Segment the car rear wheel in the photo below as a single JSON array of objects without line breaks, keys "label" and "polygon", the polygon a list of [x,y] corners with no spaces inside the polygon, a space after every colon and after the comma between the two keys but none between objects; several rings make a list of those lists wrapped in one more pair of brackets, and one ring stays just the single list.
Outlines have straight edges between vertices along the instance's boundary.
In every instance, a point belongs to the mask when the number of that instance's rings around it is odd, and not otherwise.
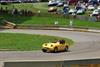
[{"label": "car rear wheel", "polygon": [[54,49],[55,54],[56,53],[58,52],[58,48],[56,46]]},{"label": "car rear wheel", "polygon": [[47,50],[42,49],[43,52],[47,52]]}]

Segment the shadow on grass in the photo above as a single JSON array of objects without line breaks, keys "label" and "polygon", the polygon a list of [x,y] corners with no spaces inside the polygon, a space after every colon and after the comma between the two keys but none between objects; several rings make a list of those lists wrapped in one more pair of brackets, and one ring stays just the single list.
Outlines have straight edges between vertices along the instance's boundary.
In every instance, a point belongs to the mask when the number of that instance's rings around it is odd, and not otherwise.
[{"label": "shadow on grass", "polygon": [[24,22],[24,21],[31,20],[32,16],[26,16],[14,15],[14,16],[10,14],[1,14],[0,17],[0,23],[1,23],[5,20],[6,20],[13,23],[18,24],[20,24]]}]

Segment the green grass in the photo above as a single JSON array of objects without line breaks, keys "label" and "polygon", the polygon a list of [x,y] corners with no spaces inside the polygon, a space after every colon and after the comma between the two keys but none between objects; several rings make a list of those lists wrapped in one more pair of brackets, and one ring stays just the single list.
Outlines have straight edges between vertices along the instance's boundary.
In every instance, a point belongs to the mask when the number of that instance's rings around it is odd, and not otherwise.
[{"label": "green grass", "polygon": [[73,43],[73,41],[69,39],[65,38],[57,37],[53,36],[41,35],[30,35],[32,34],[28,35],[30,34],[25,34],[11,33],[0,33],[0,50],[13,50],[24,51],[39,50],[40,50],[43,43],[48,42],[52,42],[53,40],[53,42],[61,39],[65,39],[67,43],[68,42],[71,46]]},{"label": "green grass", "polygon": [[[17,24],[27,24],[40,25],[54,25],[54,22],[57,21],[59,22],[59,25],[64,25],[68,24],[68,20],[64,18],[58,17],[58,18],[54,16],[48,15],[50,16],[36,16],[28,17],[30,16],[25,17],[17,16],[6,15],[2,15],[4,19],[5,17],[6,19],[7,20]],[[3,19],[1,17],[1,23]]]},{"label": "green grass", "polygon": [[[1,14],[0,17],[0,21],[1,23],[3,19],[4,21],[4,19],[17,24],[20,24],[31,25],[29,24],[34,25],[54,25],[54,22],[57,21],[60,23],[58,25],[68,26],[70,21],[70,19],[67,19],[62,16],[61,16],[54,14],[48,13],[47,10],[48,8],[47,3],[22,3],[20,4],[14,4],[4,5],[0,5],[0,6],[4,7],[2,8],[8,7],[8,9],[12,9],[13,7],[13,6],[18,9],[26,9],[34,11],[32,12],[37,12],[39,9],[41,11],[41,15],[39,16],[37,15],[29,17],[30,16],[13,16],[9,14]],[[75,19],[73,22],[73,26],[87,27],[96,28],[100,28],[100,22],[96,22],[96,23],[90,21],[84,20]]]},{"label": "green grass", "polygon": [[[36,16],[28,17],[30,16],[26,17],[17,16],[7,15],[4,15],[0,16],[0,17],[4,16],[3,17],[7,19],[5,20],[7,20],[14,23],[19,24],[32,25],[54,25],[54,22],[57,21],[60,23],[57,25],[62,25],[67,27],[69,25],[70,19],[68,19],[61,17],[56,17],[51,15],[47,16]],[[93,22],[80,20],[74,19],[73,22],[73,26],[86,27],[96,28],[100,28],[100,23],[98,22]],[[2,19],[3,21],[2,17],[0,21],[3,22]]]},{"label": "green grass", "polygon": [[96,28],[100,29],[100,22],[87,22],[89,21],[85,22],[80,20],[76,20],[74,23],[74,26],[82,27],[91,28]]}]

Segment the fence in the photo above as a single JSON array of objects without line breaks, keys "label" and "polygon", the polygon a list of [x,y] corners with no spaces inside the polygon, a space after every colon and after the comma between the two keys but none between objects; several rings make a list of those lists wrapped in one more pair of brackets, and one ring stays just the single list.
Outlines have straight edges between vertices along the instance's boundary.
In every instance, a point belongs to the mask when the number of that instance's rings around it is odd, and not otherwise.
[{"label": "fence", "polygon": [[100,59],[88,59],[84,60],[75,60],[67,61],[69,60],[61,61],[48,61],[50,60],[46,61],[14,61],[4,62],[4,67],[23,67],[21,66],[26,67],[100,67]]}]

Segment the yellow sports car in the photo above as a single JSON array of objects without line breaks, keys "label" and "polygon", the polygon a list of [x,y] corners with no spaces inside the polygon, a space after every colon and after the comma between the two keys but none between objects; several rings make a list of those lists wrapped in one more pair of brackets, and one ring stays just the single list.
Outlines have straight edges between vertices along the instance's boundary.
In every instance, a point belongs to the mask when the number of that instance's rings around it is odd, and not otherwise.
[{"label": "yellow sports car", "polygon": [[69,46],[68,46],[67,42],[66,44],[64,40],[60,40],[56,42],[44,43],[42,46],[42,51],[45,52],[53,52],[64,51],[68,51]]}]

